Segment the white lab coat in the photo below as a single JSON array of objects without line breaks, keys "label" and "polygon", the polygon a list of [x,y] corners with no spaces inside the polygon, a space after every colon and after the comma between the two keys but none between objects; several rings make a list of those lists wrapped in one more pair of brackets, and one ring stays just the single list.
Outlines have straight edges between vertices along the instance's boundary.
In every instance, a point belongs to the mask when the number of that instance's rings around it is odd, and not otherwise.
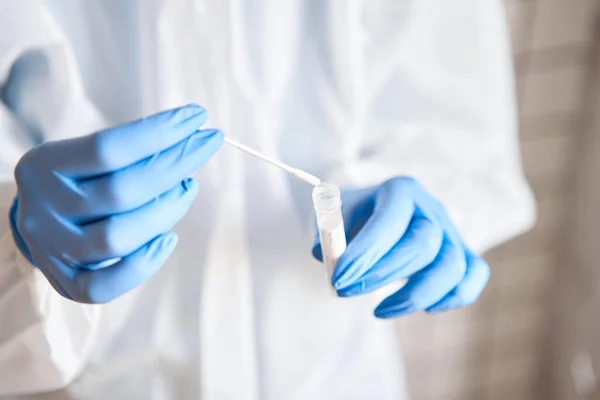
[{"label": "white lab coat", "polygon": [[198,197],[176,230],[181,239],[174,254],[158,274],[139,288],[107,305],[82,305],[63,299],[17,251],[8,227],[8,209],[15,192],[12,169],[23,152],[37,140],[55,140],[83,134],[157,111],[195,101],[210,110],[209,124],[248,145],[343,186],[375,184],[394,175],[413,175],[443,201],[471,247],[483,251],[530,227],[534,216],[532,197],[522,175],[518,149],[510,55],[500,0],[348,0],[123,1],[119,0],[0,0],[0,83],[5,86],[0,121],[0,395],[27,394],[32,399],[402,399],[405,395],[402,366],[392,322],[376,320],[371,314],[379,295],[350,299],[332,297],[323,268],[309,256],[313,238],[310,187],[234,149],[224,148],[196,176],[201,185]]}]

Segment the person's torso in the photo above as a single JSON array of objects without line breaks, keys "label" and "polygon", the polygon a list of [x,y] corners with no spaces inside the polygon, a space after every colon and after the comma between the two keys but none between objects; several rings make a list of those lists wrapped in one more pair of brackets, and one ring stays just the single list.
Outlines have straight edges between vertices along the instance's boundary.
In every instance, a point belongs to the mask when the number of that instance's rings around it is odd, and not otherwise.
[{"label": "person's torso", "polygon": [[[180,239],[177,249],[163,269],[141,288],[106,306],[90,364],[79,379],[56,398],[95,399],[116,398],[305,399],[367,399],[399,398],[403,380],[394,346],[391,325],[372,318],[372,299],[336,299],[331,293],[323,267],[311,258],[312,230],[311,187],[234,149],[224,148],[197,175],[201,190],[187,216],[175,227]],[[387,68],[385,54],[399,37],[410,2],[378,1],[367,7],[366,2],[306,1],[69,1],[47,0],[48,6],[71,42],[88,96],[111,125],[194,101],[209,110],[209,125],[258,150],[320,176],[357,154],[367,123],[370,103],[375,95],[370,76]]]}]

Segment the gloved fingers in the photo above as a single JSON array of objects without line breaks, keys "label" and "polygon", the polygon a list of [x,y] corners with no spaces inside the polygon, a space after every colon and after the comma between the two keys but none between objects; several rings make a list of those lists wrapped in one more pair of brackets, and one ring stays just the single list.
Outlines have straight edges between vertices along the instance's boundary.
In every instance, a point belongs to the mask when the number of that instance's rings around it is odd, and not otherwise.
[{"label": "gloved fingers", "polygon": [[[61,279],[59,274],[56,271],[52,272],[54,267],[50,268],[44,268],[40,267],[40,269],[50,284],[54,289],[57,292],[62,296],[68,299],[72,300],[71,296],[68,291],[64,289],[60,282],[65,282],[65,279]],[[62,261],[54,259],[55,258],[50,257],[53,261],[51,262],[62,263]],[[54,275],[59,275],[59,279],[55,279]],[[67,268],[66,265],[62,267]],[[47,267],[47,262],[46,265]]]},{"label": "gloved fingers", "polygon": [[467,253],[467,269],[465,277],[458,285],[458,286],[442,299],[431,307],[427,308],[426,311],[432,313],[440,312],[472,304],[476,301],[484,289],[489,279],[490,271],[489,267],[485,260],[473,254]]},{"label": "gloved fingers", "polygon": [[174,249],[178,239],[176,234],[169,232],[158,236],[115,264],[99,270],[81,270],[70,268],[59,262],[55,264],[56,270],[49,278],[50,282],[60,294],[72,300],[82,303],[106,303],[126,293],[140,285],[156,273],[165,262]]},{"label": "gloved fingers", "polygon": [[34,256],[32,256],[31,262],[42,272],[53,288],[64,297],[70,298],[60,282],[64,283],[66,282],[62,275],[58,270],[66,269],[67,268],[63,261],[57,259],[43,249],[36,243],[29,243],[28,248]]},{"label": "gloved fingers", "polygon": [[213,156],[223,143],[223,133],[217,130],[201,130],[183,140],[165,151],[158,153],[131,166],[111,174],[77,183],[77,189],[71,192],[78,198],[63,202],[70,207],[63,211],[74,218],[94,218],[128,211],[139,207],[169,189],[197,171],[209,159]]},{"label": "gloved fingers", "polygon": [[184,216],[196,195],[198,191],[198,185],[193,179],[188,178],[167,192],[139,208],[127,213],[115,215],[80,227],[80,234],[77,239],[71,241],[70,249],[62,252],[67,254],[76,268],[86,264],[94,264],[106,260],[123,257],[158,235],[169,230]]},{"label": "gloved fingers", "polygon": [[413,180],[412,183],[414,200],[417,205],[418,211],[427,217],[427,218],[439,221],[450,240],[458,245],[463,242],[459,233],[448,214],[444,206],[431,195],[427,191],[424,187],[417,182]]},{"label": "gloved fingers", "polygon": [[465,275],[466,269],[465,253],[462,247],[457,247],[445,239],[438,255],[430,265],[414,274],[401,289],[385,299],[377,306],[374,313],[377,318],[390,318],[409,314],[427,309],[439,301],[455,288]]},{"label": "gloved fingers", "polygon": [[438,254],[442,245],[444,234],[439,224],[430,221],[421,217],[415,217],[411,222],[405,234],[395,246],[374,265],[355,281],[346,287],[338,288],[337,294],[344,297],[354,296],[369,293],[382,287],[410,276],[433,262]]},{"label": "gloved fingers", "polygon": [[366,188],[346,190],[342,191],[342,211],[346,236],[348,242],[352,241],[371,217],[375,208],[379,186]]},{"label": "gloved fingers", "polygon": [[361,276],[393,247],[404,234],[412,218],[415,207],[410,194],[402,183],[401,178],[397,178],[386,182],[379,186],[375,196],[375,201],[372,213],[364,225],[356,235],[348,244],[347,248],[338,261],[332,277],[332,283],[336,289],[344,287],[353,282]]},{"label": "gloved fingers", "polygon": [[194,133],[207,119],[207,113],[202,107],[194,104],[166,111],[93,134],[68,140],[46,143],[44,153],[50,168],[69,177],[82,178],[99,175],[119,170],[171,147]]}]

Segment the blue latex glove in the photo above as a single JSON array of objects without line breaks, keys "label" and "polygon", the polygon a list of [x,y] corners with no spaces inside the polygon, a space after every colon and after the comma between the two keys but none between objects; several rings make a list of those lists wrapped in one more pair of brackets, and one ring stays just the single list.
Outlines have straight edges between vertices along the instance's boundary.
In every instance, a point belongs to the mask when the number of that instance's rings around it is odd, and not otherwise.
[{"label": "blue latex glove", "polygon": [[[399,290],[381,302],[375,310],[375,317],[390,318],[409,314],[419,311],[437,312],[470,304],[478,298],[489,278],[489,267],[483,259],[474,254],[466,247],[442,206],[414,180],[409,178],[394,178],[376,187],[365,189],[342,191],[343,214],[348,244],[347,250],[340,258],[333,273],[332,282],[339,296],[346,297],[368,293],[394,282],[407,278],[407,283]],[[319,236],[312,252],[317,259],[322,260]]]},{"label": "blue latex glove", "polygon": [[169,231],[186,213],[198,190],[198,184],[189,177],[205,163],[223,144],[223,134],[216,130],[198,130],[208,117],[205,110],[196,105],[189,105],[80,138],[45,143],[27,152],[19,162],[15,170],[18,194],[11,210],[11,228],[17,245],[26,258],[41,270],[53,287],[63,296],[79,302],[90,303],[107,302],[142,284],[160,268],[174,249],[178,237]]}]

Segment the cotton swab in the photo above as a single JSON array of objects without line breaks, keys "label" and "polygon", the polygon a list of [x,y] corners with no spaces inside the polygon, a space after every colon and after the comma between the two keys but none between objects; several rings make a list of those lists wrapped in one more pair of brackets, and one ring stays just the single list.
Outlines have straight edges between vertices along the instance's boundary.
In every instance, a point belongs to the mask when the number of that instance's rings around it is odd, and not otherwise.
[{"label": "cotton swab", "polygon": [[232,139],[225,137],[224,142],[238,149],[256,157],[271,164],[284,170],[298,178],[314,186],[320,185],[321,180],[315,176],[297,168],[294,168],[286,164],[276,160],[263,154],[244,145]]}]

